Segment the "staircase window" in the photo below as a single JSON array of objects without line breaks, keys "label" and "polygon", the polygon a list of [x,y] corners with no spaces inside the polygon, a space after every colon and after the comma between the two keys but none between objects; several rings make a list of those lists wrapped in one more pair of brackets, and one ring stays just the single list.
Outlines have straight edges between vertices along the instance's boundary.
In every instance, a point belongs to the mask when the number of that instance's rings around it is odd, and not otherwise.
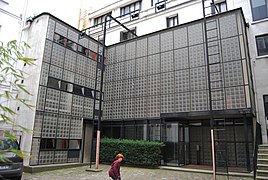
[{"label": "staircase window", "polygon": [[256,41],[257,45],[258,56],[268,55],[268,34],[260,36],[258,36],[256,37]]},{"label": "staircase window", "polygon": [[167,27],[171,27],[175,26],[179,24],[178,19],[178,13],[177,15],[170,17],[167,18]]},{"label": "staircase window", "polygon": [[[136,28],[133,29],[129,31],[121,31],[120,34],[120,41],[122,41],[134,38],[135,37],[134,33],[135,35],[136,33]],[[132,31],[134,34],[131,33]]]},{"label": "staircase window", "polygon": [[215,3],[215,5],[211,5],[212,14],[216,14],[224,12],[228,11],[227,10],[227,6],[226,1],[222,1],[224,2]]},{"label": "staircase window", "polygon": [[263,19],[268,18],[268,11],[267,0],[251,0],[251,7],[252,11],[253,21],[255,21]]}]

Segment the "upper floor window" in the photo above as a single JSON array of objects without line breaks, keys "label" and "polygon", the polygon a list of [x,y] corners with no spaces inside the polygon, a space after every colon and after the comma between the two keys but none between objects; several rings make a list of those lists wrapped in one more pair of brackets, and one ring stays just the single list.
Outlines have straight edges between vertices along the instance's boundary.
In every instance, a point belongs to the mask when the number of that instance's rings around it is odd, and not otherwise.
[{"label": "upper floor window", "polygon": [[268,55],[268,34],[260,36],[258,36],[256,37],[256,41],[257,45],[258,56],[267,55]]},{"label": "upper floor window", "polygon": [[215,14],[225,12],[227,11],[227,6],[226,1],[222,1],[224,2],[215,3],[215,5],[211,5],[212,14]]},{"label": "upper floor window", "polygon": [[134,38],[135,37],[137,37],[133,34],[136,34],[136,28],[133,29],[129,31],[121,31],[120,34],[120,41],[122,41]]},{"label": "upper floor window", "polygon": [[[110,13],[105,14],[96,18],[94,18],[94,25],[97,26],[101,24],[105,21],[105,16],[107,15],[111,15],[111,11]],[[109,19],[108,17],[107,21]]]},{"label": "upper floor window", "polygon": [[136,1],[138,2],[135,2],[126,6],[121,8],[121,16],[127,15],[133,13],[131,12],[139,11],[141,8],[141,1]]},{"label": "upper floor window", "polygon": [[167,0],[151,0],[151,6],[155,6],[156,3],[163,2]]},{"label": "upper floor window", "polygon": [[168,17],[167,17],[166,21],[167,19],[167,27],[172,27],[178,25],[179,21],[178,23],[178,15],[174,15],[176,16]]},{"label": "upper floor window", "polygon": [[267,2],[268,0],[251,0],[251,7],[252,11],[253,21],[260,20],[266,18],[268,18],[268,9]]}]

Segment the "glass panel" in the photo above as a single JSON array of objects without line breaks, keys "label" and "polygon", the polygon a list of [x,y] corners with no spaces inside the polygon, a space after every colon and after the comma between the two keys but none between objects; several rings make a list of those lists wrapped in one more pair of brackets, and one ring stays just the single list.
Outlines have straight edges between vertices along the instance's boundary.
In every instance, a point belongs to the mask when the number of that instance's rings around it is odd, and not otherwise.
[{"label": "glass panel", "polygon": [[116,138],[117,139],[121,137],[120,134],[121,136],[121,127],[119,126],[113,126],[112,129],[112,138]]},{"label": "glass panel", "polygon": [[56,143],[57,141],[56,145],[56,149],[67,149],[68,147],[68,140],[66,139],[57,139]]},{"label": "glass panel", "polygon": [[160,141],[160,124],[150,124],[149,127],[149,133],[150,131],[149,135],[149,137],[150,135],[149,140],[154,141]]},{"label": "glass panel", "polygon": [[59,89],[60,85],[60,81],[57,79],[49,77],[48,80],[48,85],[46,86],[54,88]]},{"label": "glass panel", "polygon": [[252,10],[253,19],[254,21],[262,19],[267,18],[267,7],[266,0],[251,0]]},{"label": "glass panel", "polygon": [[83,87],[82,86],[74,85],[73,88],[73,92],[78,95],[83,95],[84,94],[83,91]]},{"label": "glass panel", "polygon": [[79,139],[77,140],[70,140],[69,145],[69,149],[80,149],[81,140]]},{"label": "glass panel", "polygon": [[135,139],[140,140],[148,140],[146,139],[147,137],[146,136],[147,132],[146,134],[147,130],[147,125],[138,125],[137,128],[137,133],[136,131],[137,135],[136,133],[137,138]]},{"label": "glass panel", "polygon": [[266,5],[266,1],[265,3],[266,0],[252,0],[252,7],[254,8]]},{"label": "glass panel", "polygon": [[125,137],[123,138],[130,139],[136,139],[136,134],[135,136],[136,132],[136,129],[134,125],[130,126],[125,126],[125,135],[124,133]]},{"label": "glass panel", "polygon": [[46,139],[42,138],[41,141],[40,145],[40,149],[55,149],[56,141],[55,139]]},{"label": "glass panel", "polygon": [[62,81],[61,84],[61,90],[67,91],[68,92],[72,92],[73,90],[73,84],[65,82]]},{"label": "glass panel", "polygon": [[67,47],[68,47],[73,50],[76,51],[77,47],[77,44],[69,40],[67,42]]},{"label": "glass panel", "polygon": [[259,56],[266,55],[268,55],[268,35],[263,36],[257,37],[256,36],[256,40],[258,53]]},{"label": "glass panel", "polygon": [[224,2],[220,4],[220,12],[226,12],[227,11],[227,7],[226,2]]},{"label": "glass panel", "polygon": [[166,160],[167,164],[178,164],[178,125],[177,123],[173,123],[171,124],[167,124],[166,127],[166,143],[165,141],[166,147],[165,147],[167,152],[166,154],[166,157],[165,162]]}]

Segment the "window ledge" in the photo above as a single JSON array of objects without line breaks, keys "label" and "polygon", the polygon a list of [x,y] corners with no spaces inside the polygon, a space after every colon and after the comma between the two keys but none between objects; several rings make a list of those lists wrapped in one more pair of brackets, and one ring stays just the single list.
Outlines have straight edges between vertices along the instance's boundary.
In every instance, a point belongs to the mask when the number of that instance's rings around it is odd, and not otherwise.
[{"label": "window ledge", "polygon": [[256,56],[256,59],[267,58],[268,58],[268,55],[264,55],[260,56]]},{"label": "window ledge", "polygon": [[254,21],[251,23],[252,25],[257,24],[259,23],[268,21],[268,16],[267,18],[255,21]]}]

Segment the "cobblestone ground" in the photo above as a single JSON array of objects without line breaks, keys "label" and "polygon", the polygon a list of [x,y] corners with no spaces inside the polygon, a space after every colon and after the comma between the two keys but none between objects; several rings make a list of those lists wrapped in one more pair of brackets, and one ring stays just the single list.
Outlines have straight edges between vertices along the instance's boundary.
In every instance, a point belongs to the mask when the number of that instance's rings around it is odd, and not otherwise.
[{"label": "cobblestone ground", "polygon": [[[122,180],[211,180],[213,176],[209,174],[195,173],[176,171],[165,170],[157,169],[135,168],[131,167],[127,167],[121,166],[121,172]],[[87,166],[57,170],[43,172],[31,174],[29,173],[24,173],[22,180],[112,180],[108,176],[108,171],[109,165],[100,165],[100,167],[103,171],[99,172],[95,172],[85,171],[88,167]],[[229,178],[231,180],[248,180],[253,178],[230,177]],[[217,176],[217,180],[227,180],[228,178],[223,176]]]}]

